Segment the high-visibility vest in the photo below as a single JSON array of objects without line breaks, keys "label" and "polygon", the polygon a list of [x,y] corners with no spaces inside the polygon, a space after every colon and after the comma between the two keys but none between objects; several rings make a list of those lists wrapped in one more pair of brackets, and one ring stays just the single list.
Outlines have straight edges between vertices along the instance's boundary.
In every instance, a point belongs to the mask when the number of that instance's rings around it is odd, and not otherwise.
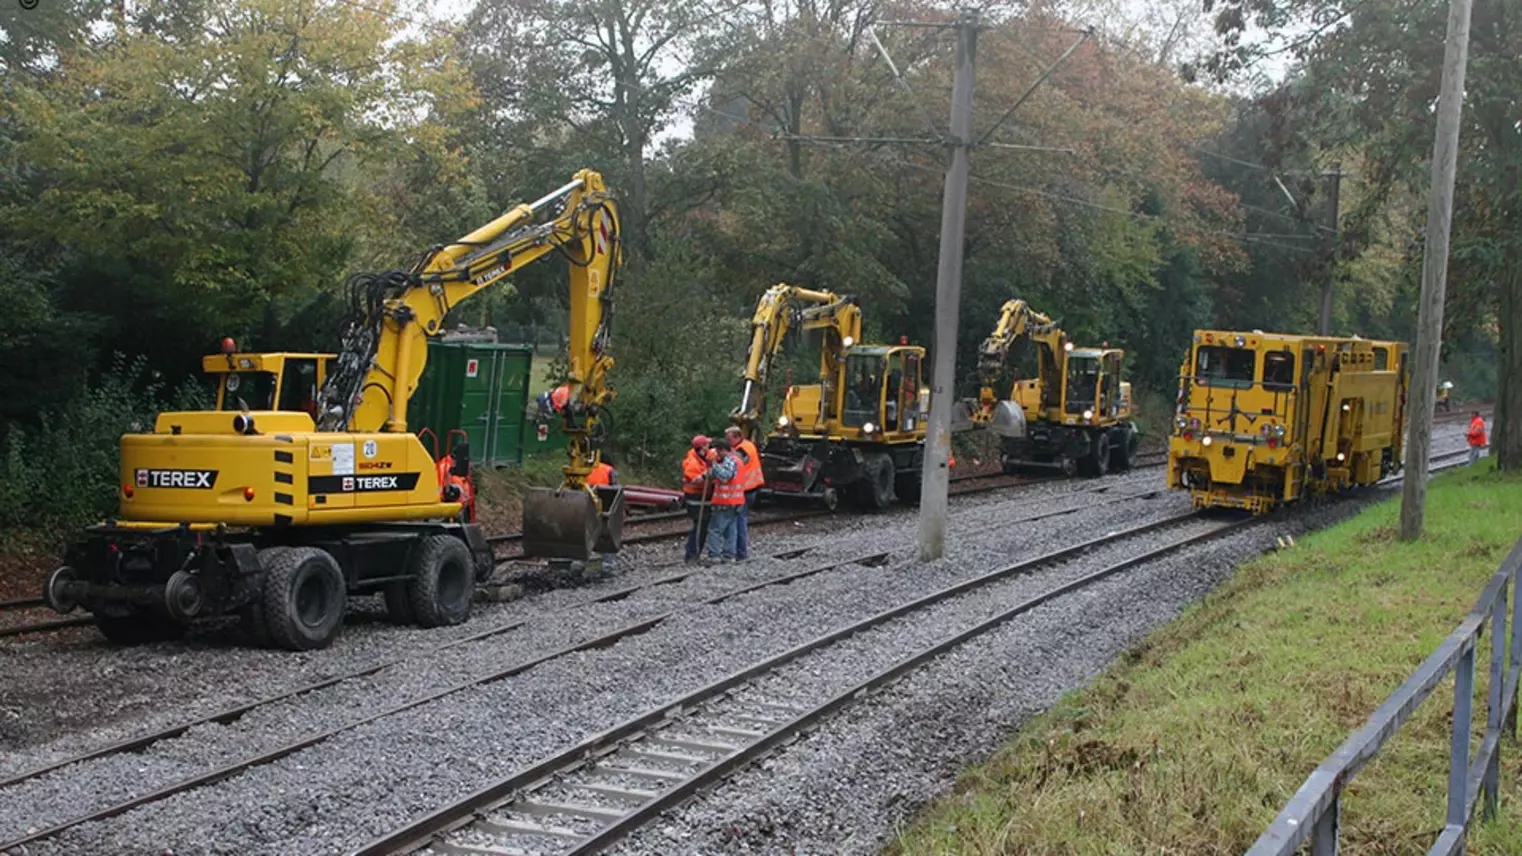
[{"label": "high-visibility vest", "polygon": [[745,494],[741,477],[737,471],[736,477],[728,481],[715,481],[713,487],[712,503],[716,506],[740,506],[745,504]]},{"label": "high-visibility vest", "polygon": [[702,479],[708,468],[708,461],[694,449],[689,450],[683,462],[683,492],[689,496],[698,497],[702,495],[704,488]]},{"label": "high-visibility vest", "polygon": [[613,469],[608,463],[599,463],[587,477],[586,481],[590,485],[595,485],[610,486]]},{"label": "high-visibility vest", "polygon": [[570,393],[570,384],[564,384],[554,389],[551,395],[551,402],[554,409],[558,412],[563,410],[568,402]]},{"label": "high-visibility vest", "polygon": [[1486,438],[1485,425],[1482,418],[1477,417],[1472,420],[1467,433],[1468,444],[1472,447],[1483,447],[1486,443]]},{"label": "high-visibility vest", "polygon": [[741,482],[746,493],[764,486],[765,482],[759,452],[754,444],[749,439],[740,441],[738,449],[742,456],[741,470],[736,479]]}]

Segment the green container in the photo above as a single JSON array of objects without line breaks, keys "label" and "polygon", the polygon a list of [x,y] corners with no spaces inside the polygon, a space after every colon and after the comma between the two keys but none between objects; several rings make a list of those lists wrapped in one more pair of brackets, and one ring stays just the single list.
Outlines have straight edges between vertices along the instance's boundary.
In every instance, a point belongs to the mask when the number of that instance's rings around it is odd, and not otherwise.
[{"label": "green container", "polygon": [[409,406],[409,427],[418,432],[427,427],[438,437],[440,455],[445,452],[450,431],[464,429],[470,446],[472,463],[500,467],[522,465],[528,420],[528,388],[533,357],[532,346],[470,341],[433,341],[429,342],[429,359]]}]

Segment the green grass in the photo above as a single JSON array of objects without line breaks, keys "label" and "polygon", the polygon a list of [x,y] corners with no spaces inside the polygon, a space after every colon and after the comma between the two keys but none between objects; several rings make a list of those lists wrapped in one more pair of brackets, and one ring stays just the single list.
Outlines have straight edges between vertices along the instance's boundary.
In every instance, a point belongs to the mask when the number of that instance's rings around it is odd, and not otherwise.
[{"label": "green grass", "polygon": [[[1393,539],[1400,503],[1392,500],[1240,568],[1220,589],[1138,645],[1091,685],[1068,695],[1052,711],[1031,721],[987,762],[965,773],[951,794],[929,807],[886,851],[891,854],[1228,854],[1247,849],[1313,769],[1353,731],[1459,623],[1522,531],[1522,480],[1497,476],[1487,458],[1476,468],[1436,478],[1430,486],[1426,538],[1409,545]],[[1426,701],[1383,752],[1353,780],[1342,805],[1343,852],[1350,854],[1423,854],[1442,825],[1445,802],[1452,679]],[[1515,785],[1522,773],[1522,749],[1503,742],[1502,805],[1497,822],[1476,828],[1469,839],[1473,853],[1522,853],[1522,810]],[[1483,728],[1488,636],[1480,645],[1476,701],[1477,734]]]}]

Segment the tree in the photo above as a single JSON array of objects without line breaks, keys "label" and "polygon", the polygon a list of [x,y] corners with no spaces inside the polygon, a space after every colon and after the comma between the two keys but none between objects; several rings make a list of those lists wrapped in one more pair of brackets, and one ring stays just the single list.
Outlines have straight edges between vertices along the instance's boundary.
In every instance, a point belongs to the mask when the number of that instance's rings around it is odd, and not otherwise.
[{"label": "tree", "polygon": [[[1446,3],[1394,4],[1362,3],[1357,0],[1225,0],[1217,13],[1217,27],[1225,42],[1206,66],[1221,78],[1238,74],[1271,52],[1292,54],[1301,64],[1285,96],[1284,122],[1331,145],[1349,145],[1365,153],[1368,206],[1425,186],[1435,118],[1432,105],[1439,87],[1446,18]],[[1522,132],[1516,125],[1522,88],[1522,14],[1513,0],[1475,0],[1473,15],[1453,231],[1448,316],[1456,304],[1474,310],[1468,316],[1482,326],[1494,319],[1498,340],[1499,364],[1493,445],[1499,469],[1522,470],[1522,266],[1516,263],[1522,252]],[[1301,24],[1307,33],[1283,45],[1247,44],[1240,39],[1249,21],[1274,33]]]},{"label": "tree", "polygon": [[715,69],[720,54],[715,45],[730,16],[741,9],[737,0],[482,0],[472,12],[465,40],[479,70],[510,74],[519,85],[497,91],[496,110],[530,119],[534,130],[558,141],[574,137],[578,148],[586,142],[620,157],[624,174],[616,177],[624,199],[622,217],[626,248],[636,269],[649,254],[648,228],[649,200],[646,166],[656,136],[670,123],[684,98]]},{"label": "tree", "polygon": [[470,100],[450,62],[433,47],[396,39],[395,23],[383,4],[368,12],[321,0],[242,0],[212,4],[147,3],[107,41],[88,50],[59,49],[56,73],[38,82],[16,81],[0,121],[14,129],[14,158],[28,165],[32,195],[4,200],[0,221],[17,237],[16,252],[65,260],[50,291],[59,309],[98,312],[101,349],[148,354],[156,365],[189,367],[220,334],[271,341],[295,309],[339,282],[352,263],[394,256],[397,237],[438,225],[420,222],[385,179],[426,162],[429,179],[448,177],[449,141],[431,129],[430,117],[459,109]]}]

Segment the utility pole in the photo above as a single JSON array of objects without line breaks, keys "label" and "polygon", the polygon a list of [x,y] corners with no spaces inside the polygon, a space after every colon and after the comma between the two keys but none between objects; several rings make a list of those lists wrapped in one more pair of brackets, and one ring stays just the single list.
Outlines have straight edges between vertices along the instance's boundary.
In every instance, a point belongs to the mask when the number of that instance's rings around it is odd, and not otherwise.
[{"label": "utility pole", "polygon": [[977,11],[962,11],[956,26],[958,41],[950,119],[951,160],[945,181],[938,262],[931,403],[923,464],[919,526],[919,560],[932,561],[944,556],[949,484],[950,422],[954,390],[960,294],[962,274],[973,91],[975,51],[979,17]]},{"label": "utility pole", "polygon": [[1330,336],[1332,324],[1333,286],[1337,268],[1336,263],[1340,242],[1339,216],[1340,182],[1342,175],[1340,163],[1334,163],[1331,170],[1322,175],[1329,179],[1330,231],[1327,237],[1328,245],[1326,252],[1319,321],[1319,335]]},{"label": "utility pole", "polygon": [[1408,437],[1399,537],[1403,542],[1418,539],[1423,532],[1432,421],[1436,398],[1436,383],[1444,307],[1453,195],[1471,17],[1471,0],[1450,0],[1435,140],[1413,376],[1407,409]]}]

